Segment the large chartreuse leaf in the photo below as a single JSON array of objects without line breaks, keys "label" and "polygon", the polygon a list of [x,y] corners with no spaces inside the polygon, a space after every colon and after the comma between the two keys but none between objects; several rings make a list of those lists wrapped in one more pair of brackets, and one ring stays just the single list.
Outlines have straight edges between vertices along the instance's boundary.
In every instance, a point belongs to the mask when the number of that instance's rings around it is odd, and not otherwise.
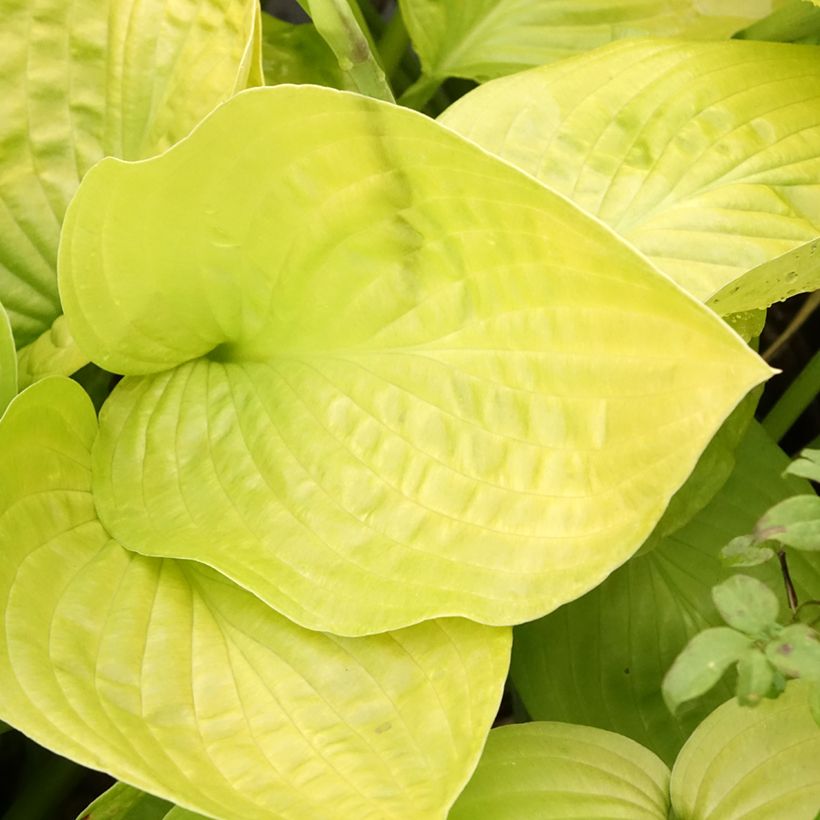
[{"label": "large chartreuse leaf", "polygon": [[586,820],[666,820],[669,808],[669,769],[655,755],[628,738],[595,728],[559,723],[530,723],[492,729],[475,773],[449,815],[449,820],[566,820],[571,817]]},{"label": "large chartreuse leaf", "polygon": [[400,7],[427,77],[442,79],[451,76],[465,77],[482,81],[541,65],[627,37],[644,36],[661,37],[678,36],[696,39],[721,39],[729,36],[783,4],[778,0],[597,0],[418,0],[401,0]]},{"label": "large chartreuse leaf", "polygon": [[[719,551],[733,537],[751,530],[759,517],[771,506],[794,492],[806,492],[807,483],[793,477],[780,477],[789,460],[755,423],[738,450],[735,470],[720,492],[688,525],[663,541],[652,551],[631,560],[592,592],[539,621],[516,628],[512,664],[513,681],[529,713],[536,719],[586,723],[622,733],[652,749],[669,763],[697,724],[716,706],[734,693],[729,683],[722,683],[702,698],[683,706],[673,717],[661,697],[661,680],[689,639],[701,629],[723,625],[711,596],[711,588],[735,571],[722,565]],[[820,562],[815,554],[793,553],[789,564],[802,601],[815,597],[820,586]],[[783,588],[776,562],[744,571],[766,580],[776,592]],[[784,595],[780,605],[786,614]]]},{"label": "large chartreuse leaf", "polygon": [[247,84],[251,63],[254,26],[258,7],[253,0],[0,0],[0,194],[0,295],[10,316],[19,348],[47,330],[60,313],[55,271],[59,232],[65,209],[85,171],[105,154],[137,159],[158,153],[189,132],[194,125],[216,105]]},{"label": "large chartreuse leaf", "polygon": [[820,802],[820,731],[812,718],[808,704],[808,684],[792,680],[778,700],[762,702],[753,709],[728,702],[711,714],[692,735],[673,767],[670,788],[675,817],[688,820],[815,820]]},{"label": "large chartreuse leaf", "polygon": [[[609,224],[695,296],[704,301],[745,272],[818,237],[820,228],[820,57],[819,47],[756,42],[692,43],[669,41],[621,42],[566,62],[491,82],[465,96],[443,115],[442,122],[515,164]],[[764,295],[758,308],[794,292],[795,277],[783,276],[780,293]]]},{"label": "large chartreuse leaf", "polygon": [[0,717],[50,749],[196,811],[225,818],[442,818],[471,772],[497,708],[508,660],[509,632],[458,619],[431,621],[408,629],[367,638],[347,639],[301,629],[219,574],[197,563],[143,557],[129,552],[113,541],[97,519],[91,492],[91,446],[97,431],[93,406],[76,382],[49,378],[27,389],[9,406],[0,426]]},{"label": "large chartreuse leaf", "polygon": [[769,374],[768,368],[714,317],[601,225],[541,185],[419,114],[352,94],[313,87],[282,86],[245,92],[220,108],[189,138],[156,160],[132,164],[106,159],[87,176],[68,213],[60,255],[61,292],[73,332],[85,353],[106,369],[127,374],[102,410],[101,435],[95,449],[95,502],[105,525],[126,547],[148,554],[194,558],[217,568],[303,626],[352,635],[383,631],[440,615],[464,615],[486,623],[507,624],[534,618],[594,586],[643,542],[717,427],[746,391]]},{"label": "large chartreuse leaf", "polygon": [[17,393],[17,358],[11,325],[1,301],[0,304],[0,418],[8,404]]}]

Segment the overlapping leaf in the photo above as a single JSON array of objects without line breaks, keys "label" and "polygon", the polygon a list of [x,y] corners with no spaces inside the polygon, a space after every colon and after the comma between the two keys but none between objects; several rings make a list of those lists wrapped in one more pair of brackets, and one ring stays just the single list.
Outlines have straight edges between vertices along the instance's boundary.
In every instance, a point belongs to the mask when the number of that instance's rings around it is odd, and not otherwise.
[{"label": "overlapping leaf", "polygon": [[[681,708],[674,718],[661,700],[661,680],[691,636],[705,628],[722,624],[711,597],[711,588],[733,571],[721,565],[720,548],[738,533],[747,532],[764,511],[781,499],[807,488],[803,481],[779,477],[789,460],[755,424],[737,452],[737,465],[730,479],[710,504],[685,527],[650,551],[631,560],[592,592],[539,621],[516,628],[512,666],[513,680],[532,718],[583,723],[621,732],[655,751],[670,764],[687,736],[712,709],[734,693],[728,682],[720,683],[710,694]],[[790,555],[792,574],[802,600],[813,597],[820,586],[820,562],[812,553]],[[772,563],[748,571],[767,581],[774,590],[783,588],[777,567]]]},{"label": "overlapping leaf", "polygon": [[147,163],[103,162],[87,176],[66,220],[60,260],[61,293],[73,331],[84,352],[104,368],[127,374],[103,409],[101,435],[95,450],[95,500],[104,524],[126,547],[145,553],[195,558],[219,569],[303,626],[352,635],[385,631],[438,615],[461,614],[486,623],[513,623],[535,617],[593,587],[642,543],[716,429],[745,392],[770,371],[716,319],[597,222],[542,186],[419,114],[354,95],[311,87],[279,86],[237,95],[173,150]]},{"label": "overlapping leaf", "polygon": [[362,639],[346,639],[302,630],[220,575],[196,563],[142,557],[122,549],[98,523],[91,494],[91,446],[97,430],[94,409],[76,382],[50,378],[29,388],[13,402],[0,423],[0,624],[0,717],[54,751],[207,815],[281,820],[311,817],[442,818],[472,769],[497,708],[509,653],[509,632],[459,620],[430,621],[410,629]]},{"label": "overlapping leaf", "polygon": [[669,809],[669,770],[655,755],[628,738],[590,727],[558,723],[531,723],[500,727],[491,731],[479,764],[471,780],[451,811],[449,820],[563,820],[567,818],[600,818],[632,820],[666,820]]},{"label": "overlapping leaf", "polygon": [[699,2],[692,0],[555,0],[401,0],[401,10],[427,76],[442,79],[453,75],[481,81],[552,62],[605,44],[620,38],[642,36],[664,37],[677,36],[695,39],[720,39],[728,37],[782,4],[779,0],[721,0],[717,2]]},{"label": "overlapping leaf", "polygon": [[816,765],[820,752],[820,731],[812,719],[808,705],[808,684],[793,680],[777,700],[762,702],[753,709],[739,706],[733,701],[727,702],[708,717],[692,736],[682,751],[673,769],[670,787],[673,807],[677,816],[691,820],[739,820],[743,818],[788,818],[792,820],[815,820],[820,800],[820,768]]},{"label": "overlapping leaf", "polygon": [[160,152],[184,135],[216,105],[246,85],[251,67],[252,33],[258,4],[252,0],[75,0],[0,0],[0,54],[0,193],[0,297],[8,310],[18,347],[26,345],[48,330],[60,311],[56,282],[56,261],[59,231],[66,206],[86,170],[105,154],[137,159]]},{"label": "overlapping leaf", "polygon": [[[820,230],[820,47],[756,42],[690,43],[671,41],[636,41],[615,44],[576,59],[489,83],[465,96],[443,115],[443,122],[543,181],[613,227],[696,297],[704,301],[749,270],[816,239]],[[818,269],[806,267],[807,277],[791,266],[775,284],[756,275],[746,283],[757,295],[756,308],[818,284]]]},{"label": "overlapping leaf", "polygon": [[815,820],[820,798],[820,770],[816,764],[820,746],[820,733],[811,718],[808,685],[792,681],[778,700],[765,702],[753,709],[738,706],[734,701],[723,704],[698,727],[676,761],[671,773],[653,753],[622,736],[583,726],[554,723],[534,723],[493,729],[475,773],[450,814],[451,820],[519,820],[523,818],[619,818],[657,820],[674,817],[690,820],[740,820],[746,818],[788,818],[792,820]]},{"label": "overlapping leaf", "polygon": [[17,393],[17,361],[12,329],[5,310],[0,301],[0,418],[8,404]]},{"label": "overlapping leaf", "polygon": [[263,12],[262,17],[262,52],[265,81],[270,85],[285,83],[310,83],[337,88],[347,88],[344,75],[339,66],[336,57],[317,31],[313,24],[307,23],[296,25],[285,22]]}]

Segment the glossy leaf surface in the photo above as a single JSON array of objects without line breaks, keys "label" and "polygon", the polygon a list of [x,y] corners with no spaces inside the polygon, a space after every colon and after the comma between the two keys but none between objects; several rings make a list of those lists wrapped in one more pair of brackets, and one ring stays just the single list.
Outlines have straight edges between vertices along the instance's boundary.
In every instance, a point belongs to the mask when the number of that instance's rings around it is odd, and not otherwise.
[{"label": "glossy leaf surface", "polygon": [[820,768],[816,765],[820,752],[820,731],[812,719],[808,706],[809,686],[795,680],[778,699],[762,702],[752,710],[730,700],[708,717],[694,733],[682,751],[672,770],[671,795],[675,816],[691,820],[739,820],[743,818],[788,818],[792,820],[814,820],[820,801]]},{"label": "glossy leaf surface", "polygon": [[590,727],[558,723],[535,722],[492,729],[475,773],[449,815],[449,820],[562,820],[566,818],[644,820],[667,820],[669,770],[655,755],[628,738]]},{"label": "glossy leaf surface", "polygon": [[[441,121],[544,182],[613,227],[697,298],[705,301],[747,271],[815,240],[820,234],[820,187],[816,184],[820,159],[820,48],[763,42],[690,43],[675,41],[636,41],[616,44],[574,59],[489,83],[469,93],[442,115]],[[748,305],[761,308],[793,293],[799,272],[792,278],[751,277],[747,284],[757,296]]]},{"label": "glossy leaf surface", "polygon": [[[700,699],[682,707],[675,718],[669,713],[660,695],[661,680],[678,654],[697,631],[723,623],[711,598],[711,588],[733,572],[720,561],[720,550],[736,533],[750,531],[758,517],[780,499],[807,489],[801,480],[779,477],[789,460],[755,423],[737,452],[737,464],[733,474],[715,498],[689,524],[648,553],[633,558],[596,589],[545,618],[515,629],[512,670],[513,680],[529,714],[537,720],[558,720],[595,725],[625,734],[656,752],[671,765],[684,740],[710,711],[733,694],[730,678]],[[796,553],[790,556],[790,567],[801,601],[812,597],[820,587],[820,567],[814,553]],[[744,571],[767,582],[775,592],[783,588],[777,561]],[[781,616],[787,612],[781,596]]]},{"label": "glossy leaf surface", "polygon": [[56,260],[60,227],[65,209],[85,171],[106,154],[135,160],[158,153],[189,132],[205,114],[248,82],[252,35],[257,3],[245,0],[2,0],[0,38],[0,185],[3,206],[0,210],[0,294],[11,319],[19,348],[47,331],[60,312],[56,280]]},{"label": "glossy leaf surface", "polygon": [[724,39],[781,5],[777,0],[611,0],[436,0],[402,0],[401,9],[426,75],[443,79],[452,75],[481,81],[559,60],[606,44],[619,38],[644,36],[661,37],[678,36],[693,39]]},{"label": "glossy leaf surface", "polygon": [[563,199],[421,115],[359,96],[305,85],[247,91],[222,107],[189,138],[156,160],[132,165],[107,159],[88,175],[68,214],[61,250],[61,293],[77,343],[98,365],[137,377],[121,381],[101,413],[102,434],[95,450],[95,499],[104,524],[125,546],[144,553],[193,558],[214,566],[303,626],[351,635],[377,632],[441,615],[464,615],[486,623],[516,623],[541,614],[593,587],[640,546],[719,425],[746,392],[771,371],[723,325],[607,230]]},{"label": "glossy leaf surface", "polygon": [[510,633],[462,620],[429,621],[410,629],[362,639],[347,639],[303,630],[215,572],[197,563],[141,557],[122,549],[98,523],[91,494],[91,447],[97,429],[93,407],[76,382],[48,378],[19,395],[0,422],[0,624],[0,717],[52,750],[193,810],[212,816],[302,820],[306,817],[443,817],[473,768],[496,711],[507,666]]}]

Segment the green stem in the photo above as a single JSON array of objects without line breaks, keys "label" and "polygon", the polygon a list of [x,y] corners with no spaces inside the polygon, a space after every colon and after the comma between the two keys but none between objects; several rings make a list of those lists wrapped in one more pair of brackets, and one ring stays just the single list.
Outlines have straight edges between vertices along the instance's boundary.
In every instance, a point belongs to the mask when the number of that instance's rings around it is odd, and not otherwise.
[{"label": "green stem", "polygon": [[802,326],[810,319],[813,314],[820,306],[820,290],[808,296],[808,298],[786,328],[762,355],[765,360],[770,363],[781,349]]},{"label": "green stem", "polygon": [[817,396],[820,391],[820,351],[818,351],[795,379],[762,422],[764,427],[771,437],[778,441],[783,437]]},{"label": "green stem", "polygon": [[377,46],[381,59],[382,65],[387,76],[392,78],[395,74],[409,45],[409,36],[399,9],[397,8],[378,42]]},{"label": "green stem", "polygon": [[793,616],[797,613],[799,605],[798,598],[791,577],[785,551],[781,549],[777,553],[786,592],[788,604]]},{"label": "green stem", "polygon": [[333,51],[343,72],[350,80],[353,87],[362,94],[393,103],[394,98],[384,73],[372,50],[369,35],[360,23],[356,13],[348,0],[300,0],[300,4],[308,11],[317,29]]}]

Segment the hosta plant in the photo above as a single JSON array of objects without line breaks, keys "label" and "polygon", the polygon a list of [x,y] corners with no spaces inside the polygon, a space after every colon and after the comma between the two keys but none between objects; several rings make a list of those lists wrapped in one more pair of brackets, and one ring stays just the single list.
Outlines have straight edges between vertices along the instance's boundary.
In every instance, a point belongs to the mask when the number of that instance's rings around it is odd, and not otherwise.
[{"label": "hosta plant", "polygon": [[[333,0],[304,2],[313,22],[297,28],[265,16],[252,0],[109,0],[104,3],[0,0],[5,115],[0,131],[0,614],[0,720],[55,752],[121,781],[90,805],[83,818],[474,818],[591,816],[730,817],[736,806],[777,804],[800,818],[816,807],[820,778],[802,763],[818,743],[805,680],[749,689],[772,696],[752,712],[731,704],[709,713],[734,690],[728,682],[701,701],[702,680],[663,696],[663,675],[693,635],[735,632],[735,659],[757,652],[783,678],[814,678],[780,662],[787,627],[778,627],[777,566],[761,563],[745,581],[727,581],[719,550],[796,494],[811,511],[817,499],[806,480],[781,475],[786,457],[753,417],[763,384],[776,372],[756,351],[767,307],[820,284],[820,46],[755,41],[755,31],[794,30],[808,3],[729,3],[718,13],[702,3],[436,3],[404,0],[388,22],[372,4]],[[780,792],[751,774],[741,800],[732,783],[782,748],[797,773]],[[793,595],[818,598],[818,554],[807,548],[789,560]],[[741,624],[722,592],[754,584],[767,621]],[[755,751],[737,770],[724,762],[734,727],[746,721]],[[493,729],[505,683],[526,726]],[[454,102],[464,88],[449,76],[489,81]]]}]

